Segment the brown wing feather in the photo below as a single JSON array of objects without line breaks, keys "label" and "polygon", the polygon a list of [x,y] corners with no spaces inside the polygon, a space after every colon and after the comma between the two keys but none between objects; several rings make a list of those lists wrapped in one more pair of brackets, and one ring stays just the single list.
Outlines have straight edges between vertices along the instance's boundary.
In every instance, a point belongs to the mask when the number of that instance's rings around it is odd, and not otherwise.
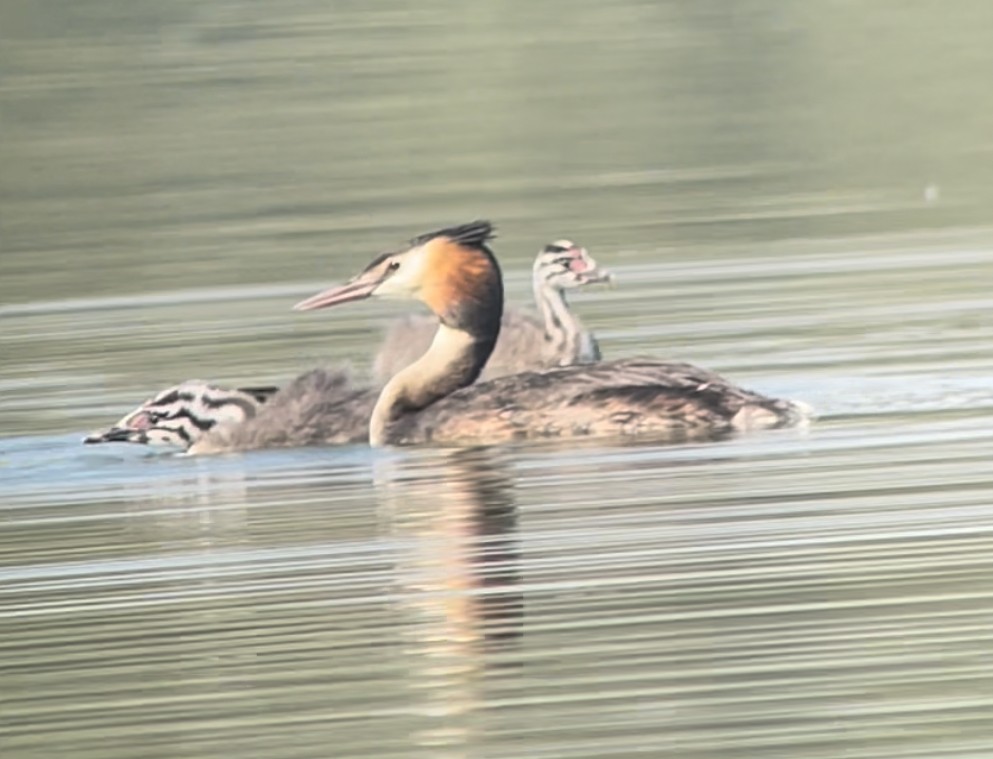
[{"label": "brown wing feather", "polygon": [[672,441],[719,437],[740,429],[784,426],[800,421],[800,410],[789,402],[772,399],[733,385],[717,374],[688,364],[644,359],[632,359],[579,367],[568,367],[514,375],[467,387],[423,410],[397,420],[390,432],[390,441],[399,444],[430,442],[437,444],[490,444],[535,438],[637,436]]},{"label": "brown wing feather", "polygon": [[256,416],[241,424],[213,431],[190,449],[194,454],[267,448],[368,442],[369,417],[378,394],[376,390],[353,387],[347,372],[319,369],[301,375],[269,398],[260,408]]}]

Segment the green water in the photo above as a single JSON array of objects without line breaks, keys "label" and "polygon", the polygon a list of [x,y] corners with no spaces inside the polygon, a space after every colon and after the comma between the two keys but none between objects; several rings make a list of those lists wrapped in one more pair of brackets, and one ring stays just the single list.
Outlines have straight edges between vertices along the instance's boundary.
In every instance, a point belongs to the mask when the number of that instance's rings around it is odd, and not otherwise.
[{"label": "green water", "polygon": [[[752,757],[877,759],[987,756],[991,744],[992,504],[993,247],[990,127],[993,10],[987,3],[805,2],[436,3],[415,7],[393,2],[47,2],[0,1],[0,754],[5,759],[181,757]],[[121,446],[83,447],[78,441],[158,389],[192,376],[230,383],[280,383],[317,364],[350,364],[361,382],[382,326],[409,306],[374,302],[317,314],[290,313],[290,305],[413,235],[478,216],[494,220],[511,302],[527,304],[531,256],[548,240],[571,237],[617,274],[617,289],[584,291],[573,303],[609,358],[648,353],[696,362],[770,394],[804,399],[821,414],[814,427],[699,446],[466,451],[309,449],[188,460]]]}]

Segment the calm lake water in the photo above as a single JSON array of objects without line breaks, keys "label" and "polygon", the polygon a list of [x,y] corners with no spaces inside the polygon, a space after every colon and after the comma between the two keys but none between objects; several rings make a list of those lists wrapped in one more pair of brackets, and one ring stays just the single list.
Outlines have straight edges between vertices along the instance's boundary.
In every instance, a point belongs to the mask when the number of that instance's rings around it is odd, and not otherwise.
[{"label": "calm lake water", "polygon": [[[988,757],[993,749],[993,268],[992,5],[837,1],[455,3],[140,0],[0,3],[0,754],[5,759],[207,757],[648,757],[877,758]],[[194,376],[228,384],[280,383],[317,364],[350,364],[361,381],[384,324],[410,306],[372,302],[316,314],[290,313],[292,304],[415,234],[480,216],[494,220],[511,302],[527,303],[530,259],[543,243],[564,236],[580,242],[617,275],[617,288],[587,290],[572,300],[608,357],[651,354],[699,362],[758,390],[808,401],[821,416],[809,430],[771,432],[709,445],[462,450],[325,448],[189,459],[126,446],[82,447],[80,439],[163,387]]]}]

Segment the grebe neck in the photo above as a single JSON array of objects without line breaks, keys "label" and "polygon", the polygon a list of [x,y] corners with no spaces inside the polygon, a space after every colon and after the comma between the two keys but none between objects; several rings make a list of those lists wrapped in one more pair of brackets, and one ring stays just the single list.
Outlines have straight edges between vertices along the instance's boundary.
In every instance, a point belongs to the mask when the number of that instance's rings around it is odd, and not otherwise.
[{"label": "grebe neck", "polygon": [[575,356],[579,349],[583,332],[583,328],[576,314],[570,309],[563,289],[536,278],[533,284],[534,296],[541,315],[545,338],[556,355]]},{"label": "grebe neck", "polygon": [[387,444],[390,424],[406,414],[415,413],[457,390],[472,384],[478,377],[494,349],[500,330],[503,305],[503,290],[499,267],[487,252],[492,268],[485,280],[441,308],[433,309],[441,321],[430,347],[418,360],[398,373],[385,385],[373,410],[370,422],[370,442],[374,447]]}]

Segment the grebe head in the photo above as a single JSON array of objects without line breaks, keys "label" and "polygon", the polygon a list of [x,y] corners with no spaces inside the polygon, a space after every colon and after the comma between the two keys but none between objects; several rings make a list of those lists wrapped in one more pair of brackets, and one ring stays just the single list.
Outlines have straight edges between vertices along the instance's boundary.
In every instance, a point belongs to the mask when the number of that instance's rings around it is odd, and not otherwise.
[{"label": "grebe head", "polygon": [[84,438],[84,443],[125,442],[156,446],[173,446],[186,450],[218,425],[238,423],[255,416],[258,408],[275,392],[277,388],[265,388],[232,390],[218,387],[199,380],[190,380],[164,390],[127,414],[111,427],[94,433]]},{"label": "grebe head", "polygon": [[486,243],[494,237],[492,225],[486,221],[475,221],[460,226],[443,229],[416,237],[403,250],[380,254],[361,272],[343,285],[332,287],[295,305],[294,310],[304,311],[329,307],[370,297],[414,299],[424,302],[446,326],[470,330],[480,311],[490,310],[495,301],[498,310],[502,308],[502,282],[499,267]]},{"label": "grebe head", "polygon": [[562,239],[546,245],[536,259],[533,267],[535,282],[560,290],[573,289],[597,282],[612,282],[613,275],[597,263],[585,248],[579,246],[571,241]]},{"label": "grebe head", "polygon": [[487,221],[476,221],[419,236],[411,241],[403,250],[378,256],[359,274],[346,284],[326,290],[296,305],[295,310],[308,310],[332,306],[373,296],[415,299],[424,302],[439,318],[440,323],[430,346],[421,358],[400,371],[383,387],[372,413],[369,425],[370,444],[377,446],[388,441],[390,425],[404,415],[414,413],[476,380],[492,352],[500,331],[503,306],[503,286],[499,266],[486,244],[493,236],[492,226]]}]

